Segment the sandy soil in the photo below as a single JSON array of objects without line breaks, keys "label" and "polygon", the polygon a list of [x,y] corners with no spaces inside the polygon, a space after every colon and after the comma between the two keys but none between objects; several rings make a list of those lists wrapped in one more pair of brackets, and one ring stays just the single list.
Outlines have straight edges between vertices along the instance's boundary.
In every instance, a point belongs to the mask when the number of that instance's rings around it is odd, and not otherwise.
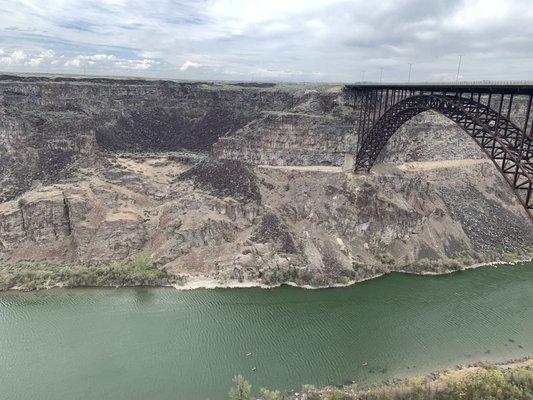
[{"label": "sandy soil", "polygon": [[342,172],[342,168],[337,166],[321,166],[317,165],[307,166],[279,166],[263,165],[259,165],[258,168],[269,169],[285,170],[290,171],[310,171],[321,172],[334,173],[338,173]]},{"label": "sandy soil", "polygon": [[263,284],[259,281],[247,281],[229,280],[225,282],[222,282],[216,279],[208,277],[197,276],[195,277],[189,277],[184,285],[173,285],[178,290],[184,290],[207,289],[218,289],[225,288],[223,289],[234,288],[249,288],[256,287],[267,288],[271,288],[274,286],[268,286]]},{"label": "sandy soil", "polygon": [[438,161],[416,162],[410,162],[399,165],[398,168],[401,170],[409,172],[412,171],[419,171],[432,170],[446,168],[455,168],[474,165],[482,164],[491,162],[489,160],[481,159],[460,159],[458,160],[444,160]]},{"label": "sandy soil", "polygon": [[[415,171],[420,171],[433,170],[447,168],[456,168],[489,163],[489,160],[481,159],[461,159],[457,160],[445,160],[437,161],[415,162],[409,162],[397,166],[398,169],[408,172]],[[342,167],[336,166],[321,166],[317,165],[307,166],[281,166],[259,165],[258,168],[283,170],[292,171],[300,171],[304,172],[312,171],[316,172],[337,173],[343,172]]]}]

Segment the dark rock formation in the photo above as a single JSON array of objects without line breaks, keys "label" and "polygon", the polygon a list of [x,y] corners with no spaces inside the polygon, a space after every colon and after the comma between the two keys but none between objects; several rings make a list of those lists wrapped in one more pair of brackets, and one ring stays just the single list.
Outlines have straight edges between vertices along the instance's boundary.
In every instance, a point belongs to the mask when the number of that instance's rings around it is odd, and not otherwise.
[{"label": "dark rock formation", "polygon": [[257,179],[252,170],[244,164],[239,161],[233,160],[215,160],[207,159],[200,162],[179,176],[180,179],[191,179],[195,184],[195,186],[208,191],[218,198],[231,197],[243,202],[260,202],[261,198],[260,191],[257,183]]}]

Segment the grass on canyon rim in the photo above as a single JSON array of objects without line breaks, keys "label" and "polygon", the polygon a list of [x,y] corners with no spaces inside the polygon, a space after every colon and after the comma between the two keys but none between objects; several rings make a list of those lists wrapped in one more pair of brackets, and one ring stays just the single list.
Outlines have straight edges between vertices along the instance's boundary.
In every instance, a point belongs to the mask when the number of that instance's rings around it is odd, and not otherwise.
[{"label": "grass on canyon rim", "polygon": [[434,378],[420,376],[400,383],[381,385],[366,389],[362,389],[355,386],[348,386],[342,389],[334,388],[328,388],[320,390],[315,389],[311,386],[304,387],[303,391],[299,396],[291,397],[278,391],[272,391],[264,388],[260,389],[259,397],[252,397],[252,386],[240,375],[234,378],[234,385],[229,396],[230,400],[285,400],[291,398],[297,398],[309,400],[511,400],[533,400],[533,365],[501,366],[486,363],[475,369],[469,369],[445,373]]},{"label": "grass on canyon rim", "polygon": [[6,263],[0,262],[0,290],[5,290],[16,287],[25,290],[41,289],[60,285],[66,287],[130,286],[161,286],[176,283],[181,283],[182,278],[169,274],[165,271],[157,268],[154,264],[150,253],[142,251],[127,259],[111,262],[89,267],[88,266],[30,262]]}]

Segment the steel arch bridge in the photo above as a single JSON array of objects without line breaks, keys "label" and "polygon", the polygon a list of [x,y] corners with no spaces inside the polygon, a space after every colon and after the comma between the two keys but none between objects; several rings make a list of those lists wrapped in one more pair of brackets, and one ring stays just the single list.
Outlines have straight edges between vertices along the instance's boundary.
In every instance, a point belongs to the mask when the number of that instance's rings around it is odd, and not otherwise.
[{"label": "steel arch bridge", "polygon": [[533,84],[457,84],[453,85],[431,84],[392,84],[387,85],[367,84],[345,86],[344,90],[354,108],[359,111],[358,132],[359,137],[355,160],[355,170],[370,170],[388,141],[398,128],[416,115],[426,111],[433,110],[449,118],[461,127],[481,148],[492,161],[508,183],[532,220],[533,216],[533,122],[532,114]]}]

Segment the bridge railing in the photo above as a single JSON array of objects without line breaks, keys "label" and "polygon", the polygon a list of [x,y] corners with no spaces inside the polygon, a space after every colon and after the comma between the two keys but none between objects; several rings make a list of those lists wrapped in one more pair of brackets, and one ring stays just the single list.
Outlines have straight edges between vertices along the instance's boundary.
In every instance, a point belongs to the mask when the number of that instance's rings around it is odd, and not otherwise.
[{"label": "bridge railing", "polygon": [[364,81],[347,84],[347,86],[414,86],[412,87],[421,86],[476,86],[533,86],[533,80],[516,80],[502,81],[480,80],[478,81],[443,81],[433,82],[429,81],[425,82],[382,82]]}]

